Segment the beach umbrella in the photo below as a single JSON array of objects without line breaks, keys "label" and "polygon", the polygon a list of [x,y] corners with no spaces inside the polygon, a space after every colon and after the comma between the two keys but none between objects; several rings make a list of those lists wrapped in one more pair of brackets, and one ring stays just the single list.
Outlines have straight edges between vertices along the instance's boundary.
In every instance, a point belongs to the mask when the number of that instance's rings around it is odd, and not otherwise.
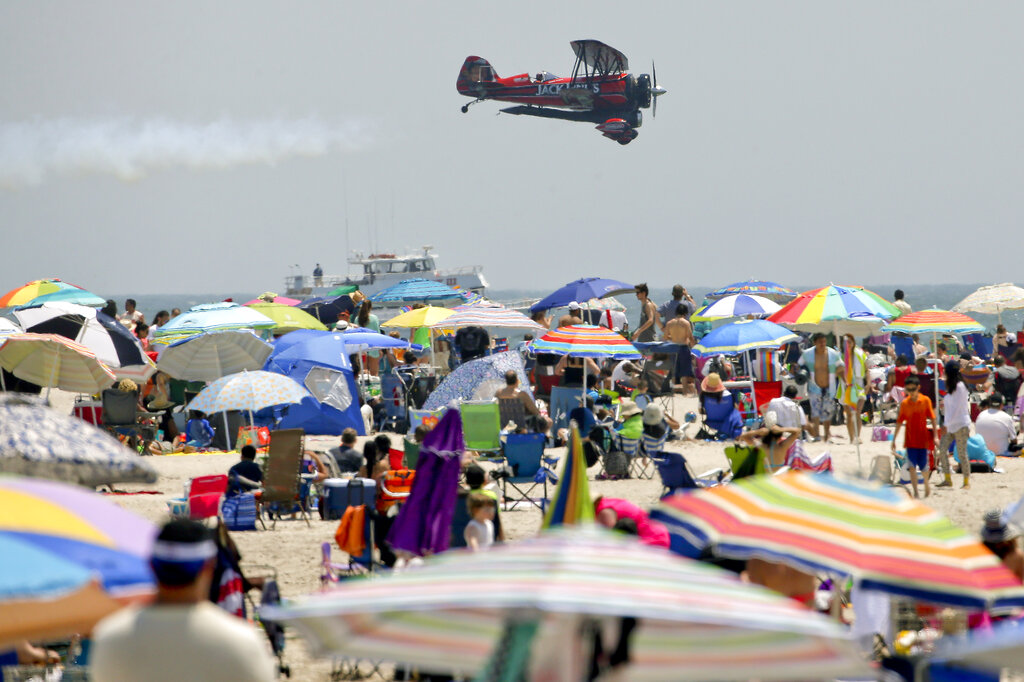
[{"label": "beach umbrella", "polygon": [[546,529],[563,525],[575,525],[593,523],[595,519],[594,504],[590,495],[587,474],[587,465],[583,454],[582,443],[577,425],[574,422],[571,426],[571,441],[566,453],[565,462],[551,503],[545,513],[542,528]]},{"label": "beach umbrella", "polygon": [[170,320],[154,332],[154,344],[168,345],[185,337],[206,332],[235,329],[270,330],[276,326],[275,322],[257,310],[230,302],[195,305],[184,313]]},{"label": "beach umbrella", "polygon": [[[622,335],[604,327],[589,325],[572,325],[552,330],[530,343],[530,350],[534,353],[545,353],[585,358],[626,360],[642,358],[641,353]],[[587,381],[583,381],[581,391],[585,402]]]},{"label": "beach umbrella", "polygon": [[325,325],[307,312],[292,306],[275,303],[258,302],[253,304],[246,304],[249,308],[262,314],[274,321],[274,332],[279,334],[300,329],[327,331]]},{"label": "beach umbrella", "polygon": [[494,397],[495,392],[507,385],[504,378],[506,371],[513,370],[519,378],[520,387],[528,396],[533,397],[525,370],[521,354],[515,351],[506,351],[474,359],[460,365],[447,375],[426,399],[423,408],[427,410],[435,410],[447,406],[453,401],[486,400]]},{"label": "beach umbrella", "polygon": [[301,302],[300,300],[286,297],[278,296],[276,293],[267,291],[261,294],[256,298],[241,304],[247,306],[260,303],[272,303],[289,306],[298,306]]},{"label": "beach umbrella", "polygon": [[534,312],[567,306],[572,302],[578,302],[587,301],[594,298],[598,299],[623,293],[630,293],[635,290],[634,285],[612,279],[590,277],[576,280],[565,285],[550,294],[531,306],[530,311]]},{"label": "beach umbrella", "polygon": [[98,494],[74,486],[18,476],[1,476],[0,481],[0,596],[0,646],[6,647],[19,640],[52,640],[90,631],[97,621],[128,603],[150,598],[155,589],[148,559],[157,529],[153,524],[129,512]]},{"label": "beach umbrella", "polygon": [[495,546],[482,553],[454,550],[427,558],[424,566],[372,580],[347,581],[336,590],[290,601],[286,606],[261,610],[262,617],[295,627],[309,642],[315,654],[401,661],[437,671],[469,676],[483,668],[509,617],[536,620],[539,626],[529,656],[533,679],[586,680],[588,633],[605,627],[617,633],[620,617],[636,618],[623,680],[724,680],[823,679],[861,672],[864,666],[840,626],[766,589],[743,583],[720,569],[684,559],[592,525],[558,527],[531,539]]},{"label": "beach umbrella", "polygon": [[906,496],[903,490],[801,471],[792,471],[777,475],[745,478],[726,485],[662,499],[651,515],[669,528],[673,550],[692,556],[708,551],[718,556],[739,559],[757,558],[783,563],[807,573],[824,572],[853,579],[860,587],[953,606],[976,608],[1024,606],[1024,587],[994,554],[936,510]]},{"label": "beach umbrella", "polygon": [[241,411],[256,412],[262,409],[279,405],[297,403],[310,396],[309,392],[295,380],[281,374],[260,370],[246,371],[222,377],[211,383],[200,392],[189,404],[189,409],[210,413],[233,411]]},{"label": "beach umbrella", "polygon": [[115,374],[89,349],[60,335],[23,333],[7,335],[0,346],[0,365],[20,379],[48,388],[54,387],[73,392],[94,394],[111,385],[115,380]]},{"label": "beach umbrella", "polygon": [[406,340],[371,331],[364,332],[344,332],[342,336],[346,349],[349,354],[379,349],[411,349],[415,351],[423,351],[423,345],[414,344]]},{"label": "beach umbrella", "polygon": [[411,278],[400,282],[376,293],[368,298],[372,303],[405,303],[463,299],[462,292],[440,282],[419,278]]},{"label": "beach umbrella", "polygon": [[731,284],[707,294],[706,298],[714,300],[738,294],[755,295],[780,303],[785,303],[791,300],[796,296],[797,292],[774,282],[759,280],[749,280]]},{"label": "beach umbrella", "polygon": [[22,333],[23,331],[17,324],[6,318],[0,316],[0,338],[13,333]]},{"label": "beach umbrella", "polygon": [[535,322],[518,311],[504,308],[481,306],[461,306],[454,309],[455,313],[430,327],[436,329],[445,328],[449,329],[475,325],[486,328],[525,329],[523,330],[546,332],[547,328]]},{"label": "beach umbrella", "polygon": [[326,296],[329,297],[345,295],[351,294],[359,290],[359,285],[341,285],[327,292]]},{"label": "beach umbrella", "polygon": [[691,319],[695,321],[703,321],[712,319],[736,317],[745,317],[749,315],[760,316],[766,316],[778,311],[781,306],[767,298],[757,295],[735,294],[721,298],[695,312]]},{"label": "beach umbrella", "polygon": [[875,293],[858,286],[846,286],[830,285],[822,288],[802,292],[794,299],[769,317],[769,321],[800,331],[832,332],[837,336],[847,333],[866,335],[878,330],[887,321],[900,316],[900,310]]},{"label": "beach umbrella", "polygon": [[43,295],[66,289],[80,289],[80,288],[57,278],[36,280],[11,290],[0,296],[0,308],[19,306]]},{"label": "beach umbrella", "polygon": [[1000,669],[1007,668],[1019,671],[1024,669],[1024,631],[1016,619],[1007,619],[995,625],[988,631],[984,628],[979,628],[960,636],[943,636],[936,644],[934,650],[927,660],[931,661],[952,662],[972,668],[979,668],[989,671],[994,675],[990,678],[980,678],[998,680]]},{"label": "beach umbrella", "polygon": [[766,320],[740,320],[717,328],[708,333],[691,350],[696,357],[710,357],[716,355],[732,356],[759,349],[777,349],[784,344],[799,340],[799,336],[784,327]]},{"label": "beach umbrella", "polygon": [[1001,315],[1004,310],[1019,309],[1024,308],[1024,289],[1011,283],[1004,283],[981,287],[952,307],[953,312],[976,312],[986,314],[996,314],[1002,323]]},{"label": "beach umbrella", "polygon": [[354,313],[355,306],[350,295],[338,295],[313,298],[300,302],[297,307],[315,317],[320,321],[326,324],[332,324],[337,321],[339,313],[343,312]]},{"label": "beach umbrella", "polygon": [[45,303],[67,303],[98,308],[102,307],[106,304],[106,300],[99,296],[89,291],[83,289],[71,288],[67,288],[39,296],[32,299],[19,307],[25,307],[41,305]]},{"label": "beach umbrella", "polygon": [[23,398],[24,394],[7,394],[0,402],[0,472],[66,481],[89,487],[127,482],[154,483],[157,479],[156,471],[148,461],[104,431],[82,420],[49,408],[41,398]]},{"label": "beach umbrella", "polygon": [[389,328],[410,328],[429,327],[441,321],[454,314],[453,309],[433,306],[424,306],[426,307],[411,310],[398,315],[382,323],[380,327]]},{"label": "beach umbrella", "polygon": [[111,369],[117,379],[129,378],[137,382],[145,382],[156,371],[156,367],[147,355],[139,339],[117,320],[91,307],[58,301],[18,308],[14,313],[27,332],[56,334],[70,339],[88,348]]},{"label": "beach umbrella", "polygon": [[156,367],[174,378],[184,380],[212,381],[224,376],[247,370],[260,370],[274,347],[257,336],[251,330],[222,330],[203,333],[184,338],[169,345],[160,356]]}]

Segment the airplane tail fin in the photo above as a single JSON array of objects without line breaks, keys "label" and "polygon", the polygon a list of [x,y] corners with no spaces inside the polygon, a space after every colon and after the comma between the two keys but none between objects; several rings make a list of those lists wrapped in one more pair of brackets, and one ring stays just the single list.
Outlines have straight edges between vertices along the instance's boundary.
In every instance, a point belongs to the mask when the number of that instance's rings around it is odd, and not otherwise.
[{"label": "airplane tail fin", "polygon": [[477,56],[468,56],[462,65],[457,82],[457,88],[461,95],[475,96],[474,91],[480,84],[493,82],[497,79],[497,75],[491,65],[487,60]]}]

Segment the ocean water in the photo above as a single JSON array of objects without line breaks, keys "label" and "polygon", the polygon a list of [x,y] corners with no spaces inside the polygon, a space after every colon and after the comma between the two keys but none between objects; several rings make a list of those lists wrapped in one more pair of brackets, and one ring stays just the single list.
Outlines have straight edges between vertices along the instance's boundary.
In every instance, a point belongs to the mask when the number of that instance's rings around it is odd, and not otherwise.
[{"label": "ocean water", "polygon": [[[984,284],[917,285],[879,284],[866,287],[886,298],[891,299],[895,288],[904,289],[906,300],[917,310],[933,307],[948,309]],[[186,310],[193,305],[226,300],[228,297],[241,304],[256,297],[260,292],[219,292],[203,294],[172,294],[142,295],[124,294],[112,296],[121,311],[126,297],[136,298],[138,309],[143,312],[149,322],[159,310],[171,310],[176,307]],[[531,289],[492,289],[487,292],[487,297],[500,302],[514,302],[540,299],[551,291]],[[639,306],[634,294],[624,294],[616,297],[626,308],[626,312],[631,328],[637,327],[639,317]],[[1016,310],[1003,313],[1003,322],[1011,333],[1021,329],[1024,322],[1024,311]],[[651,298],[659,305],[671,298],[671,287],[651,288]],[[687,285],[688,290],[699,305],[705,294],[719,287]],[[997,323],[997,316],[971,313],[972,317],[992,331]],[[797,291],[813,288],[820,285],[792,286]]]}]

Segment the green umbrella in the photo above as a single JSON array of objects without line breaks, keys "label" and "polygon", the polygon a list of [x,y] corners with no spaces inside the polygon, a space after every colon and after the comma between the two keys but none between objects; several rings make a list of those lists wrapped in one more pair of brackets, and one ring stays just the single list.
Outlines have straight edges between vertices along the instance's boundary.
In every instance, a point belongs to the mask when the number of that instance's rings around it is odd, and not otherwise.
[{"label": "green umbrella", "polygon": [[358,285],[341,285],[332,290],[325,295],[327,297],[344,295],[353,293],[359,290]]}]

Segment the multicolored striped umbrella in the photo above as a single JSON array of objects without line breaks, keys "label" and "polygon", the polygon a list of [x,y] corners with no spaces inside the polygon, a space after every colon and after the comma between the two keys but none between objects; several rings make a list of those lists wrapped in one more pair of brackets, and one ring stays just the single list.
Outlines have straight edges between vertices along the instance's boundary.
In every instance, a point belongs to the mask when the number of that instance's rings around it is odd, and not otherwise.
[{"label": "multicolored striped umbrella", "polygon": [[0,308],[24,305],[37,298],[44,295],[67,289],[82,289],[57,278],[36,280],[11,290],[0,297]]},{"label": "multicolored striped umbrella", "polygon": [[786,303],[796,296],[797,292],[774,282],[758,280],[749,280],[728,285],[707,294],[706,298],[714,300],[737,294],[757,295],[779,303]]},{"label": "multicolored striped umbrella", "polygon": [[652,511],[652,517],[666,524],[672,536],[672,549],[688,555],[710,548],[718,556],[742,559],[754,557],[786,564],[809,573],[824,572],[851,577],[863,587],[923,600],[971,608],[1024,606],[1024,586],[988,549],[937,511],[906,496],[902,491],[836,478],[831,475],[792,471],[780,475],[751,477],[726,485],[666,498]]},{"label": "multicolored striped umbrella", "polygon": [[968,316],[961,313],[937,309],[929,309],[906,314],[884,326],[882,330],[888,332],[899,332],[910,334],[930,333],[935,334],[963,334],[980,333],[985,331],[985,327]]},{"label": "multicolored striped umbrella", "polygon": [[781,306],[767,298],[758,295],[734,294],[722,298],[695,312],[691,319],[695,321],[703,321],[724,318],[753,316],[766,316],[778,311]]},{"label": "multicolored striped umbrella", "polygon": [[553,330],[531,343],[531,350],[535,353],[545,353],[578,357],[625,359],[638,359],[642,356],[637,349],[621,335],[604,327],[589,325],[571,325]]},{"label": "multicolored striped umbrella", "polygon": [[125,510],[95,493],[76,486],[16,476],[2,476],[0,480],[0,551],[4,558],[0,565],[0,646],[19,639],[54,639],[88,631],[98,620],[129,602],[149,597],[155,589],[148,561],[152,541],[157,532],[153,524]]},{"label": "multicolored striped umbrella", "polygon": [[765,320],[741,320],[710,331],[692,349],[693,354],[699,357],[709,357],[715,355],[737,355],[754,349],[777,349],[786,343],[799,340],[799,336],[781,326]]},{"label": "multicolored striped umbrella", "polygon": [[548,331],[545,327],[533,321],[521,313],[510,309],[480,305],[455,307],[453,314],[440,322],[430,326],[434,328],[445,328],[449,329],[474,325],[487,328],[504,328],[523,329],[533,331]]},{"label": "multicolored striped umbrella", "polygon": [[230,302],[195,305],[184,313],[173,318],[154,332],[154,344],[168,345],[186,337],[206,332],[235,329],[266,330],[272,329],[277,325],[273,320],[256,310]]},{"label": "multicolored striped umbrella", "polygon": [[7,335],[0,347],[0,366],[22,379],[44,387],[54,387],[73,392],[94,394],[111,385],[115,380],[115,375],[91,350],[65,337],[53,334],[41,334],[25,333]]},{"label": "multicolored striped umbrella", "polygon": [[888,320],[898,317],[901,313],[897,308],[877,294],[858,286],[846,286],[830,285],[818,289],[802,292],[793,300],[767,319],[772,322],[798,330],[861,334],[876,330]]},{"label": "multicolored striped umbrella", "polygon": [[63,303],[74,304],[96,308],[100,308],[105,305],[106,300],[92,292],[83,289],[75,288],[68,288],[39,296],[18,307],[19,309],[31,306],[41,305],[47,303]]},{"label": "multicolored striped umbrella", "polygon": [[582,679],[577,669],[567,673],[566,666],[583,665],[581,627],[587,621],[618,632],[617,617],[630,616],[639,620],[630,644],[630,659],[624,680],[678,680],[821,679],[862,672],[864,665],[839,626],[770,591],[743,583],[719,569],[675,557],[663,549],[642,545],[634,539],[591,525],[556,528],[532,539],[495,546],[485,552],[449,551],[427,559],[425,565],[381,578],[345,581],[338,589],[289,602],[286,606],[261,611],[262,617],[294,626],[310,642],[314,653],[404,662],[435,670],[470,676],[482,668],[501,634],[507,615],[538,619],[540,628],[532,644],[531,665],[546,668],[552,679]]},{"label": "multicolored striped umbrella", "polygon": [[413,278],[401,281],[397,284],[382,290],[371,296],[369,300],[375,303],[420,302],[435,301],[457,299],[463,300],[463,293],[440,282],[419,278]]},{"label": "multicolored striped umbrella", "polygon": [[300,402],[311,395],[306,389],[290,377],[267,371],[245,371],[220,378],[207,386],[189,403],[189,409],[207,413],[226,412],[232,410],[254,412],[273,406]]},{"label": "multicolored striped umbrella", "polygon": [[573,425],[571,429],[571,444],[567,451],[563,468],[555,493],[544,517],[542,528],[546,529],[562,525],[576,525],[595,522],[594,506],[589,491],[586,463],[583,454],[582,443],[577,426]]}]

